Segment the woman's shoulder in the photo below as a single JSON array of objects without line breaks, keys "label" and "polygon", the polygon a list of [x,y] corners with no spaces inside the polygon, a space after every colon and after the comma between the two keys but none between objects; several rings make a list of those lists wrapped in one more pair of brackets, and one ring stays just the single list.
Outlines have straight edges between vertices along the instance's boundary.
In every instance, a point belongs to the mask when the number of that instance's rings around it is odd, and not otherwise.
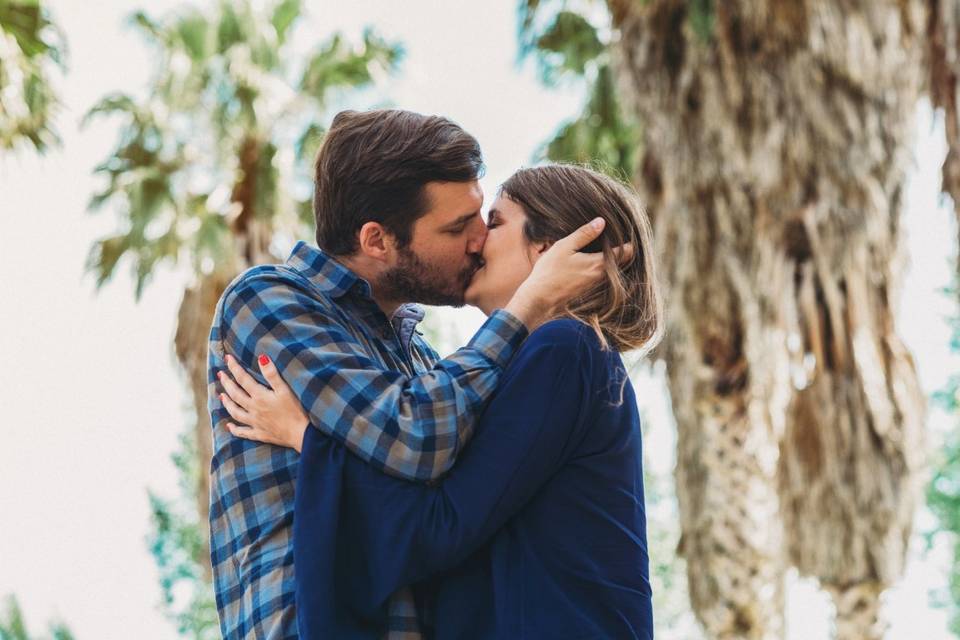
[{"label": "woman's shoulder", "polygon": [[599,341],[592,327],[572,318],[560,318],[546,322],[532,332],[525,342],[530,345],[541,345],[566,346],[577,350],[599,348]]}]

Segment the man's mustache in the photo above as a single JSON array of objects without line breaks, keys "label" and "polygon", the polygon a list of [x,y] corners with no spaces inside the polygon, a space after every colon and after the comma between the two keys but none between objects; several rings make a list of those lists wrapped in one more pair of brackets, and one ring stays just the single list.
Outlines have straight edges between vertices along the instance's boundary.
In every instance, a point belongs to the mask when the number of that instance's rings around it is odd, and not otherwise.
[{"label": "man's mustache", "polygon": [[461,272],[461,281],[465,286],[469,284],[478,270],[485,266],[485,262],[481,257],[472,255],[470,258],[471,264]]}]

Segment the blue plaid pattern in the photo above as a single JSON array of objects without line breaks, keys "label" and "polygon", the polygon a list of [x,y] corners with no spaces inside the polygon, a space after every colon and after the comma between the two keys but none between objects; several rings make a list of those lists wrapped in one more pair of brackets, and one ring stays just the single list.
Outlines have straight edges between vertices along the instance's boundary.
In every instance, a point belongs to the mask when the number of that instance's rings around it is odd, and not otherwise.
[{"label": "blue plaid pattern", "polygon": [[[220,401],[216,371],[226,370],[225,353],[235,356],[263,385],[255,359],[261,354],[270,356],[309,414],[313,425],[383,472],[413,481],[430,481],[446,473],[472,434],[473,425],[496,386],[504,368],[527,334],[524,325],[505,311],[494,312],[467,346],[442,361],[414,329],[424,314],[417,305],[403,305],[389,320],[372,299],[369,284],[319,250],[299,241],[285,264],[256,266],[242,274],[228,286],[217,307],[210,335],[208,359],[208,402],[213,428],[213,457],[211,467],[211,556],[221,629],[225,638],[296,638],[292,525],[298,454],[293,450],[234,438],[223,425],[230,418]],[[407,589],[391,599],[389,639],[419,639],[414,601]]]}]

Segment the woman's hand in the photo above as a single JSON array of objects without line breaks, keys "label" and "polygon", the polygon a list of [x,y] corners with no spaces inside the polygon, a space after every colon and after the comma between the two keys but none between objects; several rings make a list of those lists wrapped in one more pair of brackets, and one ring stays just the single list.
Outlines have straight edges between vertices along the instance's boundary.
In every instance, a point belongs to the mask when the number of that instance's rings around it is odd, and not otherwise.
[{"label": "woman's hand", "polygon": [[230,416],[243,424],[227,423],[227,427],[233,435],[246,439],[293,448],[300,452],[304,433],[309,424],[309,419],[296,396],[280,375],[272,361],[265,354],[258,357],[260,371],[273,389],[260,385],[230,354],[225,358],[231,375],[218,370],[217,375],[226,393],[221,393],[220,398]]}]

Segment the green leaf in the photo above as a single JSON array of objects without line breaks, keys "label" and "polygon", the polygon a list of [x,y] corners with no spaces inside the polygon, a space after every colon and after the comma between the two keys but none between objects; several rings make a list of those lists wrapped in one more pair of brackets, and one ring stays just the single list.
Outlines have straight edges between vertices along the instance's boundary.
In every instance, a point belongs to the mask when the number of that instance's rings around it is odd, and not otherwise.
[{"label": "green leaf", "polygon": [[49,24],[37,0],[26,0],[12,1],[0,2],[0,28],[13,36],[22,52],[29,58],[43,54],[49,50],[51,46],[42,38],[42,31]]},{"label": "green leaf", "polygon": [[235,9],[232,3],[226,2],[221,2],[221,14],[217,33],[218,53],[224,53],[234,46],[245,41],[245,35],[241,17]]},{"label": "green leaf", "polygon": [[103,97],[88,110],[81,120],[81,126],[86,126],[93,117],[102,114],[109,114],[117,112],[121,112],[131,114],[137,114],[137,107],[134,101],[129,95],[125,94],[115,93]]},{"label": "green leaf", "polygon": [[137,11],[130,16],[129,23],[138,28],[151,39],[160,42],[164,42],[165,38],[161,25],[150,17],[143,11]]},{"label": "green leaf", "polygon": [[176,28],[180,41],[183,45],[184,49],[194,63],[201,63],[207,58],[210,29],[207,20],[201,13],[195,11],[179,19]]},{"label": "green leaf", "polygon": [[566,72],[571,72],[578,75],[584,75],[588,65],[605,53],[606,47],[599,38],[595,27],[581,15],[568,11],[560,11],[553,22],[535,42],[546,65],[545,77],[550,78]]},{"label": "green leaf", "polygon": [[330,90],[342,87],[363,87],[371,81],[371,68],[377,66],[389,70],[393,69],[404,53],[400,45],[388,43],[372,31],[368,30],[364,33],[363,48],[357,51],[345,41],[338,32],[309,59],[299,85],[300,91],[315,98],[322,104],[326,101],[326,95]]},{"label": "green leaf", "polygon": [[274,8],[270,21],[276,33],[277,42],[282,45],[286,40],[289,29],[300,15],[301,11],[301,0],[281,0]]},{"label": "green leaf", "polygon": [[113,275],[120,258],[130,249],[129,238],[125,233],[100,239],[96,241],[88,255],[86,269],[93,272],[96,277],[96,288],[102,287]]}]

